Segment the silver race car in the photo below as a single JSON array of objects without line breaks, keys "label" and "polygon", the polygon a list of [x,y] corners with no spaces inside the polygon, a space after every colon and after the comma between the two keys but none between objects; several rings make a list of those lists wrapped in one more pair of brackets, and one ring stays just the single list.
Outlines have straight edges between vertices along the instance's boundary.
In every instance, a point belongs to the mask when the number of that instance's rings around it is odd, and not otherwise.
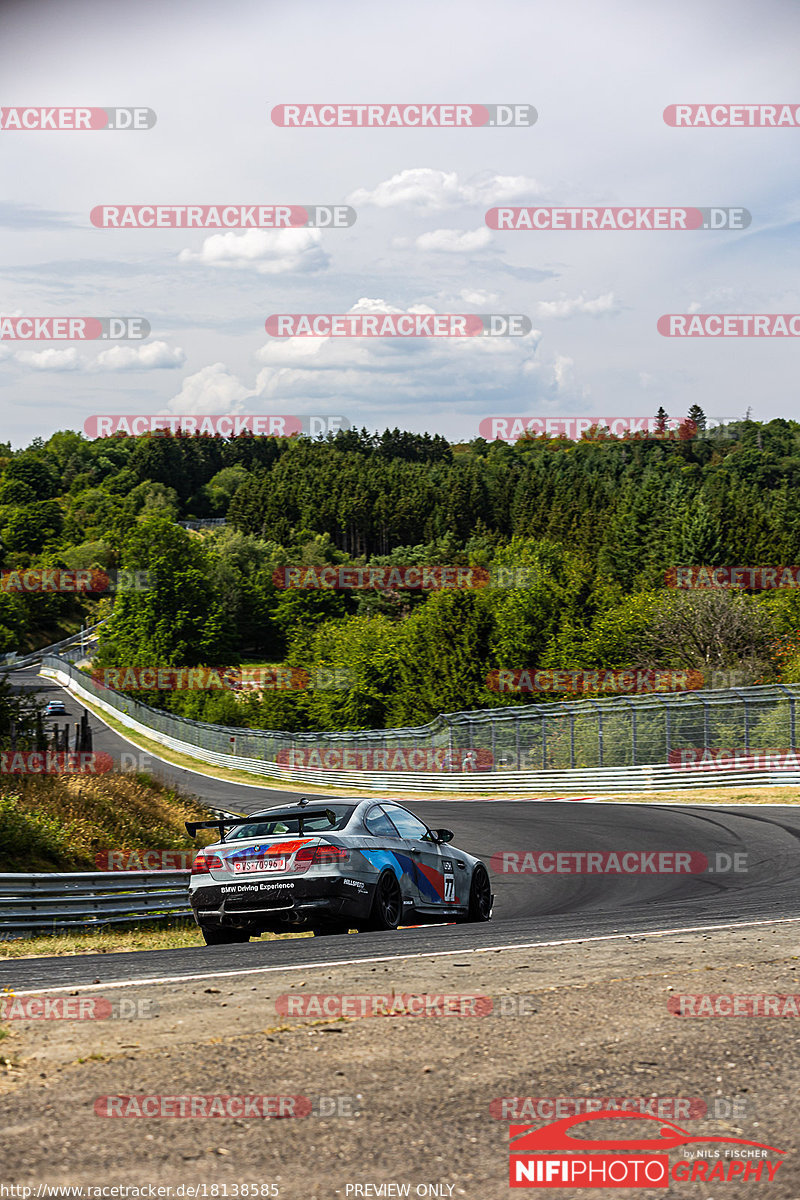
[{"label": "silver race car", "polygon": [[448,845],[454,835],[449,829],[432,830],[408,810],[390,800],[303,800],[296,805],[270,809],[253,815],[186,823],[191,837],[200,829],[218,828],[221,840],[199,851],[192,868],[189,900],[207,945],[242,942],[265,931],[283,932],[310,928],[315,934],[345,933],[349,930],[390,930],[407,923],[490,920],[494,899],[486,866],[479,859]]}]

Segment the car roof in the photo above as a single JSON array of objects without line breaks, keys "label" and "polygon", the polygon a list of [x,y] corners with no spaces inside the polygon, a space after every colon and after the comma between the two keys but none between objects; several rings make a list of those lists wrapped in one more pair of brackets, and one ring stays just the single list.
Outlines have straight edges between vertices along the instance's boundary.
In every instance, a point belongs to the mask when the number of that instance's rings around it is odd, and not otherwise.
[{"label": "car roof", "polygon": [[354,809],[364,802],[358,799],[346,799],[326,798],[316,802],[302,805],[298,804],[291,804],[278,806],[265,810],[260,810],[252,814],[244,814],[253,819],[257,819],[286,815],[320,814],[333,805],[340,807],[344,806]]},{"label": "car roof", "polygon": [[395,799],[378,796],[363,798],[354,797],[335,798],[325,798],[305,804],[301,807],[299,803],[279,806],[246,815],[253,820],[281,815],[319,814],[333,806],[350,808],[354,811],[359,808],[367,808],[377,804],[391,804],[401,807],[405,807]]}]

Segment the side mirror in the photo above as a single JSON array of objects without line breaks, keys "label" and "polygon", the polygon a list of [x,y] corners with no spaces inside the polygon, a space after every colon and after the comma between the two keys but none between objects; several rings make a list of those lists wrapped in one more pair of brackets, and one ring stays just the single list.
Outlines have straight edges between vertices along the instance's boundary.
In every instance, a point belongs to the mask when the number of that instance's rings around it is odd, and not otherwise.
[{"label": "side mirror", "polygon": [[445,828],[441,828],[433,831],[435,839],[439,844],[447,843],[453,840],[454,836],[454,832]]}]

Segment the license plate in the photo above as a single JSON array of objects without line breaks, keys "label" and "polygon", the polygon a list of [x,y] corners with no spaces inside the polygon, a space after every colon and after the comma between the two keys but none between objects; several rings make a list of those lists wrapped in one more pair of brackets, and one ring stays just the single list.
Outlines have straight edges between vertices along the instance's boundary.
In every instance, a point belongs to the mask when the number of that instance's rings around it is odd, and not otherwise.
[{"label": "license plate", "polygon": [[285,857],[280,857],[274,856],[272,857],[235,860],[233,864],[234,872],[238,874],[261,872],[276,872],[285,870],[286,861]]}]

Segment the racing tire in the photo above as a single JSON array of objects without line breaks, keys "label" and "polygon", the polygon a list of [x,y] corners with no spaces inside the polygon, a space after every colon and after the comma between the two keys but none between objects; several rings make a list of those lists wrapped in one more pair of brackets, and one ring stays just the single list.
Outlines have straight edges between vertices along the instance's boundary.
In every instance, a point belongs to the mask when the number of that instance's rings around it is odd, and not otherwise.
[{"label": "racing tire", "polygon": [[394,872],[387,870],[382,873],[377,882],[369,918],[363,928],[372,931],[385,931],[398,929],[403,913],[403,904],[400,886]]},{"label": "racing tire", "polygon": [[468,909],[465,920],[469,922],[485,922],[491,919],[494,899],[491,890],[491,884],[486,869],[482,864],[478,864],[473,872],[470,889]]},{"label": "racing tire", "polygon": [[201,926],[201,930],[206,946],[245,943],[250,941],[250,934],[246,931],[233,928]]}]

